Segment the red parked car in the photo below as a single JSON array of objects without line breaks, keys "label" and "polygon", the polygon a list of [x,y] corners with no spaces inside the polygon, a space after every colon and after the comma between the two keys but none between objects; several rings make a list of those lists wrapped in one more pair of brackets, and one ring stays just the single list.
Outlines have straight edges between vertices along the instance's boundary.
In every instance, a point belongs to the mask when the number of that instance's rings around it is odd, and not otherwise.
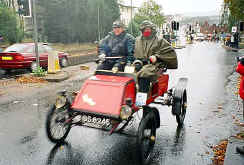
[{"label": "red parked car", "polygon": [[[29,69],[32,71],[36,69],[37,65],[36,61],[35,48],[34,49],[35,45],[34,43],[19,43],[12,45],[7,48],[2,52],[0,54],[0,69],[7,70],[5,71],[9,71],[12,69]],[[49,46],[46,44],[42,43],[38,43],[38,50],[39,54],[40,66],[44,68],[47,68],[48,64],[48,53],[52,51],[53,49]],[[58,52],[59,61],[62,68],[68,66],[68,57],[67,59],[68,54],[63,52]]]}]

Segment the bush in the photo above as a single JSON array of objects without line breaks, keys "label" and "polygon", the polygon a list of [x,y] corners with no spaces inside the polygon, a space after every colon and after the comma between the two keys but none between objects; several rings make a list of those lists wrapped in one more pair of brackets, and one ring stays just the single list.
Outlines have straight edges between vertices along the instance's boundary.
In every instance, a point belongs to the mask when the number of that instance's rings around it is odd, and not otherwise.
[{"label": "bush", "polygon": [[37,67],[37,69],[33,71],[33,75],[38,77],[42,77],[46,75],[46,71],[41,67]]},{"label": "bush", "polygon": [[19,21],[18,17],[15,12],[11,9],[5,6],[1,5],[0,8],[0,33],[3,37],[5,41],[10,43],[11,44],[18,42],[21,42],[22,38],[23,40],[24,34],[23,30],[24,29],[20,28],[22,25],[23,24]]}]

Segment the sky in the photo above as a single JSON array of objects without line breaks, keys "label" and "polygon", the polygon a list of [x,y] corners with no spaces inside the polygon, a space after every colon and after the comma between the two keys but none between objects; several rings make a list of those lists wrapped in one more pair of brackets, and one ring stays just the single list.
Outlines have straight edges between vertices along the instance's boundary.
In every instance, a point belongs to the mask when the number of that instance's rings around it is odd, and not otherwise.
[{"label": "sky", "polygon": [[[219,13],[221,8],[221,6],[224,0],[154,0],[163,7],[163,10],[164,14],[168,15],[169,14],[176,14],[195,13],[203,13],[214,12]],[[133,4],[137,5],[135,6],[140,6],[144,0],[132,0]],[[125,1],[129,1],[130,3],[130,0],[123,0]]]}]

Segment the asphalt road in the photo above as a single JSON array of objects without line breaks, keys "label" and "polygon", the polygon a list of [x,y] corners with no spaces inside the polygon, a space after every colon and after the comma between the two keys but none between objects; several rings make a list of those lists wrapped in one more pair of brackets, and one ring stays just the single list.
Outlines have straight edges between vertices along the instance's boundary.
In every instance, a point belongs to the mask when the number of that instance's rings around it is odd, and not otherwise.
[{"label": "asphalt road", "polygon": [[[157,136],[151,164],[156,165],[202,165],[211,164],[213,155],[211,146],[216,145],[221,139],[225,139],[231,135],[233,127],[233,122],[234,106],[231,102],[236,101],[233,94],[236,89],[235,85],[238,75],[234,73],[235,63],[235,57],[240,54],[233,52],[226,52],[218,43],[198,42],[191,45],[187,45],[186,48],[177,50],[179,65],[179,70],[169,70],[170,78],[170,86],[176,85],[177,81],[180,77],[188,77],[188,83],[187,89],[188,95],[188,107],[184,127],[179,130],[174,116],[172,116],[170,107],[154,105],[159,109],[161,118],[161,126],[157,131]],[[67,81],[45,88],[47,92],[43,92],[39,89],[38,93],[33,97],[24,97],[19,101],[6,104],[0,105],[0,165],[42,165],[46,164],[63,165],[76,165],[80,164],[95,165],[120,165],[124,164],[133,165],[139,164],[137,160],[136,151],[136,139],[132,137],[116,134],[109,136],[107,132],[83,127],[73,127],[70,132],[64,145],[56,146],[47,139],[45,132],[45,122],[46,114],[55,97],[55,92],[67,86],[70,91],[79,89],[82,84],[82,79],[76,81],[76,77],[72,77],[72,81]],[[141,114],[135,116],[135,121],[126,129],[127,133],[132,135],[136,133]]]}]

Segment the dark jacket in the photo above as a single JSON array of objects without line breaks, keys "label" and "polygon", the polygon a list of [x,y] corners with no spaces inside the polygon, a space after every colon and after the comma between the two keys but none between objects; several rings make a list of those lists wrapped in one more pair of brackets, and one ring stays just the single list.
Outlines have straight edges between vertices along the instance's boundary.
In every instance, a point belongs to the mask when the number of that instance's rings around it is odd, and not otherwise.
[{"label": "dark jacket", "polygon": [[134,52],[135,38],[131,35],[125,32],[123,32],[118,36],[117,36],[112,32],[111,32],[103,39],[102,40],[99,45],[99,54],[107,54],[105,55],[109,57],[114,56],[119,56],[126,57],[123,59],[127,60],[124,62],[130,62],[131,64],[134,60],[134,55],[133,57]]}]

